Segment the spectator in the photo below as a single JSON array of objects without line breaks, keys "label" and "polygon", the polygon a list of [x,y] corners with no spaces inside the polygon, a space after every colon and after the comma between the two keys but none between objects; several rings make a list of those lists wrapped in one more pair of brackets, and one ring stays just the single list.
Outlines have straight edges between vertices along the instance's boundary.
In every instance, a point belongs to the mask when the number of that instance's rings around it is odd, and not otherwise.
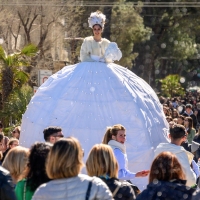
[{"label": "spectator", "polygon": [[174,120],[172,118],[171,116],[167,116],[166,119],[168,122],[168,123]]},{"label": "spectator", "polygon": [[175,154],[177,156],[178,160],[180,163],[186,176],[187,183],[185,184],[188,186],[194,186],[196,183],[196,176],[194,172],[191,168],[190,166],[192,162],[193,158],[193,154],[187,151],[181,146],[182,142],[186,141],[187,135],[186,131],[184,126],[176,124],[171,128],[170,129],[170,134],[169,134],[171,141],[171,143],[162,143],[158,145],[155,151],[155,156],[156,156],[162,152],[167,151],[168,151]]},{"label": "spectator", "polygon": [[[197,149],[196,147],[194,152],[193,150],[193,152],[195,156],[195,160],[197,163],[200,157],[200,149],[199,145]],[[200,129],[199,127],[198,132],[193,139],[194,142],[200,145]]]},{"label": "spectator", "polygon": [[169,152],[163,152],[159,154],[158,154],[154,160],[151,167],[150,172],[149,179],[149,183],[147,187],[142,193],[138,195],[137,200],[157,200],[155,199],[164,200],[168,199],[173,200],[171,199],[176,200],[185,199],[190,200],[192,199],[192,195],[195,190],[186,186],[185,176],[182,167],[177,158],[175,155]]},{"label": "spectator", "polygon": [[177,118],[173,118],[173,121],[176,125],[178,123],[178,119]]},{"label": "spectator", "polygon": [[47,158],[49,152],[52,145],[48,143],[36,143],[31,147],[30,152],[30,154],[28,160],[28,167],[27,167],[23,177],[24,179],[18,182],[15,189],[16,195],[18,200],[22,200],[23,199],[27,200],[31,200],[33,195],[35,191],[40,185],[49,181],[50,179],[47,177],[45,167],[46,158]]},{"label": "spectator", "polygon": [[195,161],[196,160],[192,160],[191,166],[196,175],[197,178],[197,182],[200,175],[199,167]]},{"label": "spectator", "polygon": [[200,124],[200,103],[199,101],[196,105],[197,114],[196,118],[197,117],[198,124]]},{"label": "spectator", "polygon": [[16,200],[16,197],[14,191],[14,185],[12,181],[11,177],[9,173],[9,171],[8,171],[1,166],[0,167],[0,199],[3,200]]},{"label": "spectator", "polygon": [[59,127],[53,126],[49,126],[51,127],[46,127],[48,128],[44,129],[43,133],[44,135],[44,139],[45,141],[50,143],[53,144],[61,138],[64,137],[63,132],[62,134],[62,129]]},{"label": "spectator", "polygon": [[112,199],[112,195],[109,189],[105,183],[100,179],[96,177],[90,177],[86,175],[79,174],[81,169],[83,165],[82,156],[83,158],[83,152],[79,143],[78,140],[72,137],[68,137],[70,138],[61,139],[56,142],[51,149],[47,159],[46,167],[46,171],[49,178],[53,180],[40,186],[36,191],[33,196],[32,200],[46,200],[65,199],[72,200],[77,199],[82,200],[89,199],[110,200]]},{"label": "spectator", "polygon": [[12,135],[13,137],[18,139],[19,141],[21,128],[20,126],[16,126],[12,132]]},{"label": "spectator", "polygon": [[191,117],[193,121],[193,126],[196,130],[197,123],[197,119],[192,110],[192,105],[191,104],[187,104],[186,107],[186,109],[184,113],[183,112],[183,116],[187,117]]},{"label": "spectator", "polygon": [[169,108],[165,106],[163,106],[163,109],[165,116],[170,116],[171,115],[169,111]]},{"label": "spectator", "polygon": [[169,122],[169,128],[173,127],[174,124],[176,124],[173,120]]},{"label": "spectator", "polygon": [[178,103],[177,98],[173,98],[175,99],[172,99],[172,104],[175,109],[178,107]]},{"label": "spectator", "polygon": [[173,109],[172,112],[172,116],[173,120],[174,118],[178,118],[179,114],[179,112],[175,109]]},{"label": "spectator", "polygon": [[144,170],[136,173],[131,172],[127,169],[128,161],[127,157],[125,144],[126,136],[125,127],[120,124],[117,124],[112,127],[108,127],[103,139],[103,144],[108,144],[113,150],[118,163],[119,169],[118,175],[119,179],[126,180],[132,179],[136,177],[144,177],[148,175],[149,173],[149,171],[148,170]]},{"label": "spectator", "polygon": [[7,150],[9,138],[6,136],[5,137],[3,133],[0,133],[0,145],[1,143],[0,149],[2,152],[3,153]]},{"label": "spectator", "polygon": [[5,148],[3,147],[5,146],[4,143],[4,138],[3,134],[0,133],[0,150],[3,154]]},{"label": "spectator", "polygon": [[177,124],[184,125],[184,116],[180,115],[179,115],[177,119]]},{"label": "spectator", "polygon": [[6,156],[4,161],[2,165],[5,168],[9,171],[10,171],[11,176],[14,182],[16,183],[20,180],[23,173],[27,166],[28,161],[29,149],[19,146],[18,147],[11,149]]},{"label": "spectator", "polygon": [[1,121],[0,122],[0,134],[3,134],[4,136],[3,129],[3,125]]},{"label": "spectator", "polygon": [[2,163],[3,154],[0,150],[0,165],[1,167]]},{"label": "spectator", "polygon": [[17,147],[15,146],[19,146],[19,140],[15,138],[11,138],[8,142],[8,148],[6,150],[3,154],[2,162],[3,162],[6,156],[11,149]]},{"label": "spectator", "polygon": [[[118,178],[117,180],[118,174],[118,165],[112,150],[108,145],[102,144],[98,144],[94,146],[93,147],[90,152],[88,158],[86,162],[86,166],[88,174],[88,175],[92,176],[96,176],[100,178],[106,183],[113,195],[113,198],[116,200],[128,199],[131,200],[135,199],[135,195],[133,190],[129,182],[123,181],[125,182],[120,182]],[[103,168],[102,166],[103,163]]]},{"label": "spectator", "polygon": [[187,133],[187,135],[188,143],[191,144],[194,137],[196,133],[196,131],[193,127],[193,121],[191,117],[185,117],[184,121],[184,125],[186,129]]}]

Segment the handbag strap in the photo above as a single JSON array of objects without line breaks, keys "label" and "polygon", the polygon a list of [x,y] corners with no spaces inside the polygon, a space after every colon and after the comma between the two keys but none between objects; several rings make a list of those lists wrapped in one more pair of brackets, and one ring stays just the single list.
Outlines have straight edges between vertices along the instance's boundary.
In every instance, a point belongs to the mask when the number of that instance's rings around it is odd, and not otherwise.
[{"label": "handbag strap", "polygon": [[90,181],[89,182],[86,194],[85,200],[89,200],[91,190],[92,184],[92,180]]},{"label": "handbag strap", "polygon": [[121,187],[121,183],[120,181],[112,194],[112,195],[114,198],[120,188]]},{"label": "handbag strap", "polygon": [[27,181],[25,179],[24,183],[24,187],[23,196],[23,200],[26,200],[26,191]]}]

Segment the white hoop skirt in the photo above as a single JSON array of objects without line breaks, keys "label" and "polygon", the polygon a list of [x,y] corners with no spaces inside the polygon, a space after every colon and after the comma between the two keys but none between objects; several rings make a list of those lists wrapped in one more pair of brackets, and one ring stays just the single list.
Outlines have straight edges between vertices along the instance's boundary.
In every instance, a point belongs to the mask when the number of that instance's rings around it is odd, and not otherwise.
[{"label": "white hoop skirt", "polygon": [[[44,141],[43,136],[43,129],[49,126],[58,126],[62,127],[65,136],[72,136],[77,137],[85,151],[85,161],[92,146],[97,143],[101,143],[104,134],[107,126],[111,126],[120,123],[126,127],[127,139],[126,144],[129,163],[129,171],[136,172],[140,170],[149,169],[154,156],[154,148],[161,142],[167,142],[167,130],[168,126],[160,103],[157,96],[151,87],[142,79],[137,76],[129,70],[113,63],[108,64],[99,62],[82,62],[77,64],[65,67],[50,77],[38,90],[31,100],[24,115],[23,115],[20,140],[22,146],[30,147],[36,141]],[[140,186],[145,186],[147,182],[147,178],[135,178],[134,183]]]}]

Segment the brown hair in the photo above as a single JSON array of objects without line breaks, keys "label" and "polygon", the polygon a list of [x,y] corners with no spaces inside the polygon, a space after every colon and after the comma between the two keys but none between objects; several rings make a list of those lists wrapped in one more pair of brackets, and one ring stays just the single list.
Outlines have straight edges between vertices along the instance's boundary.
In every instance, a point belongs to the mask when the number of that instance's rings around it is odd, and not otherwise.
[{"label": "brown hair", "polygon": [[154,180],[165,181],[169,181],[175,179],[180,179],[185,180],[185,175],[183,171],[180,163],[175,155],[169,152],[162,152],[155,158],[152,164],[150,171],[149,179],[149,183],[153,182]]},{"label": "brown hair", "polygon": [[117,136],[118,131],[120,130],[124,130],[124,131],[126,130],[124,126],[120,124],[116,124],[118,125],[114,125],[113,127],[107,127],[106,134],[105,132],[104,137],[102,143],[104,144],[108,144],[109,141],[112,140],[112,135]]},{"label": "brown hair", "polygon": [[55,179],[68,178],[73,177],[78,175],[83,165],[82,156],[83,158],[83,152],[79,142],[76,138],[70,137],[66,138],[61,139],[54,144],[49,153],[48,156],[46,164],[46,170],[47,174],[50,179]]},{"label": "brown hair", "polygon": [[18,142],[19,144],[19,140],[16,138],[10,138],[10,140],[8,142],[8,146],[9,148],[12,144],[13,145],[14,142]]},{"label": "brown hair", "polygon": [[[170,116],[171,114],[169,108],[165,106],[163,106],[163,111],[165,115],[166,116]],[[165,111],[164,110],[166,110],[166,114]]]},{"label": "brown hair", "polygon": [[183,115],[180,115],[176,118],[179,119],[179,118],[183,121],[181,125],[184,125],[184,121],[185,117]]},{"label": "brown hair", "polygon": [[167,122],[169,118],[170,121],[168,122],[172,121],[172,117],[170,116],[166,116],[166,117]]},{"label": "brown hair", "polygon": [[97,176],[108,175],[112,178],[117,178],[118,176],[118,164],[115,157],[112,149],[110,146],[103,144],[97,144],[95,145],[94,145],[89,154],[88,158],[86,162],[86,168],[89,176]]},{"label": "brown hair", "polygon": [[[172,112],[172,118],[176,118],[180,115],[177,109],[173,109]],[[176,116],[174,116],[174,113],[176,113]]]},{"label": "brown hair", "polygon": [[187,131],[189,135],[192,128],[193,130],[193,119],[190,117],[185,117],[185,120],[188,120],[189,124],[188,125],[188,131]]}]

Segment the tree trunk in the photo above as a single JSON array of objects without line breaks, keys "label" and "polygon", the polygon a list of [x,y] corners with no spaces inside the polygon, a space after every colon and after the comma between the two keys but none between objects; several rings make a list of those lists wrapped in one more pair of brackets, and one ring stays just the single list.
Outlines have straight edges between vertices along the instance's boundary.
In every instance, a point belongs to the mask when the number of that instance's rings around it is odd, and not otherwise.
[{"label": "tree trunk", "polygon": [[8,67],[5,67],[2,71],[2,107],[4,107],[4,104],[7,100],[9,96],[12,91],[13,87],[13,73],[12,68],[7,66]]}]

